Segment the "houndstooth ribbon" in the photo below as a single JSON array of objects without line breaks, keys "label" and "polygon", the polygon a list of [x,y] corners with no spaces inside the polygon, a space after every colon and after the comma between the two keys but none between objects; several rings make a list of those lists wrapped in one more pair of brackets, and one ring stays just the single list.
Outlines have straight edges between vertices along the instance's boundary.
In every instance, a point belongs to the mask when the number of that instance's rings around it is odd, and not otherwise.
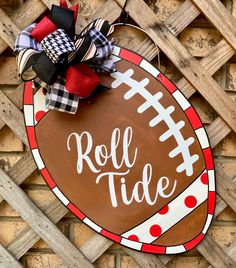
[{"label": "houndstooth ribbon", "polygon": [[[53,6],[50,18],[45,17],[37,24],[32,24],[22,31],[17,38],[15,45],[15,52],[20,76],[25,81],[32,80],[47,90],[46,99],[46,104],[47,108],[65,112],[74,113],[78,107],[78,101],[80,97],[84,98],[88,97],[100,82],[100,78],[95,74],[98,72],[115,72],[116,69],[111,57],[113,49],[113,41],[106,38],[115,30],[113,26],[103,19],[98,19],[89,24],[78,36],[74,34],[75,19],[77,19],[78,7],[72,7],[70,11],[63,0],[60,6]],[[79,66],[83,62],[87,62],[86,68]],[[66,79],[65,85],[61,82]],[[92,70],[87,70],[89,65]],[[82,82],[85,76],[86,82]]]},{"label": "houndstooth ribbon", "polygon": [[63,29],[57,29],[57,30],[45,37],[41,42],[42,49],[44,50],[46,54],[53,63],[58,63],[62,58],[64,54],[65,56],[68,52],[75,51],[75,46],[73,42],[71,41],[69,37]]}]

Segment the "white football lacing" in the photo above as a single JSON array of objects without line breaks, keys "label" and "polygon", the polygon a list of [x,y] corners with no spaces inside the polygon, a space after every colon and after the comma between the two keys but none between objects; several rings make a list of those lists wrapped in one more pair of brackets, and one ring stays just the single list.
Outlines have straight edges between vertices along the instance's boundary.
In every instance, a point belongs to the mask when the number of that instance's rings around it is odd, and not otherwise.
[{"label": "white football lacing", "polygon": [[186,171],[187,176],[193,175],[193,165],[199,158],[198,154],[190,155],[189,147],[194,143],[194,137],[189,137],[186,141],[184,138],[180,130],[185,126],[185,121],[180,121],[175,123],[171,116],[171,115],[175,110],[175,106],[170,106],[166,108],[162,106],[162,105],[159,101],[163,96],[163,92],[157,92],[154,96],[145,88],[149,83],[149,79],[145,78],[139,82],[131,77],[134,73],[134,69],[129,69],[123,73],[119,72],[112,73],[111,76],[115,79],[112,84],[112,88],[118,88],[121,84],[125,84],[129,86],[130,90],[125,93],[124,98],[125,100],[129,100],[131,98],[136,94],[138,94],[144,98],[145,102],[137,109],[138,113],[142,113],[151,107],[155,109],[158,115],[153,118],[149,123],[149,127],[154,127],[162,121],[164,121],[168,127],[168,130],[163,133],[158,139],[162,142],[173,136],[177,142],[177,146],[169,153],[169,157],[173,158],[180,154],[182,155],[183,161],[175,170],[179,173]]}]

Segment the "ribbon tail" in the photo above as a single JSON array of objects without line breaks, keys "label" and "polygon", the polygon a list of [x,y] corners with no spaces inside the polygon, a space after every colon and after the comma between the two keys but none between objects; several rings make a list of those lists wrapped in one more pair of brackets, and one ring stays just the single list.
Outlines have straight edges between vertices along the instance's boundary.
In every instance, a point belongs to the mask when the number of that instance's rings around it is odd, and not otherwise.
[{"label": "ribbon tail", "polygon": [[74,22],[76,23],[78,16],[79,4],[73,5],[75,6],[68,7],[68,5],[66,1],[67,0],[60,0],[60,7],[62,7],[66,9],[68,9],[74,12]]},{"label": "ribbon tail", "polygon": [[37,76],[36,72],[33,69],[33,64],[36,62],[40,55],[40,52],[37,51],[33,49],[22,49],[16,57],[19,73],[20,76],[23,81],[30,81],[36,78]]},{"label": "ribbon tail", "polygon": [[93,69],[97,72],[107,72],[111,73],[116,71],[115,65],[113,60],[111,56],[114,48],[114,40],[109,41],[98,29],[94,28],[92,28],[89,32],[90,35],[96,46],[97,50],[97,54],[92,60],[92,65]]},{"label": "ribbon tail", "polygon": [[67,4],[66,0],[60,0],[60,7],[67,8],[68,8],[68,4]]}]

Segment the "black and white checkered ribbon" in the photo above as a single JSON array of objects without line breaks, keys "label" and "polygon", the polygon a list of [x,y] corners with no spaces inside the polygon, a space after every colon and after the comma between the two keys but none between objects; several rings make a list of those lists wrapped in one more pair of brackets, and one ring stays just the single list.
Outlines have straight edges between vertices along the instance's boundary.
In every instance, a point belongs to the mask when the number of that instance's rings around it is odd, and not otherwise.
[{"label": "black and white checkered ribbon", "polygon": [[75,95],[71,94],[66,90],[65,83],[65,79],[59,76],[52,86],[46,91],[46,94],[45,105],[47,109],[60,111],[61,112],[65,112],[73,114],[75,114],[77,111],[79,103],[79,97]]}]

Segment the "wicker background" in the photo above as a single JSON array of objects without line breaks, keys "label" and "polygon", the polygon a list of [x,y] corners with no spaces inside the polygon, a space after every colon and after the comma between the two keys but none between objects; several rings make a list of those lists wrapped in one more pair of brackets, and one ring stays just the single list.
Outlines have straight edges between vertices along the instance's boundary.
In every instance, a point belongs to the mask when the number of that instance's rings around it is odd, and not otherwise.
[{"label": "wicker background", "polygon": [[[217,172],[217,204],[215,218],[205,239],[192,251],[176,256],[161,256],[139,253],[115,244],[92,231],[71,214],[54,196],[38,173],[28,148],[21,108],[22,104],[23,85],[17,75],[15,60],[12,51],[15,39],[20,30],[36,20],[58,1],[46,0],[0,0],[0,170],[0,267],[54,267],[109,267],[123,268],[146,267],[179,267],[183,268],[228,267],[236,267],[236,136],[236,56],[236,19],[236,0],[185,0],[129,0],[127,7],[131,19],[151,35],[159,49],[140,32],[128,29],[124,29],[117,34],[117,43],[137,51],[158,66],[157,56],[160,52],[161,70],[174,81],[194,105],[206,127],[213,148]],[[80,2],[80,18],[77,26],[79,30],[92,20],[101,16],[112,22],[119,17],[124,0],[80,0],[71,3]]]}]

